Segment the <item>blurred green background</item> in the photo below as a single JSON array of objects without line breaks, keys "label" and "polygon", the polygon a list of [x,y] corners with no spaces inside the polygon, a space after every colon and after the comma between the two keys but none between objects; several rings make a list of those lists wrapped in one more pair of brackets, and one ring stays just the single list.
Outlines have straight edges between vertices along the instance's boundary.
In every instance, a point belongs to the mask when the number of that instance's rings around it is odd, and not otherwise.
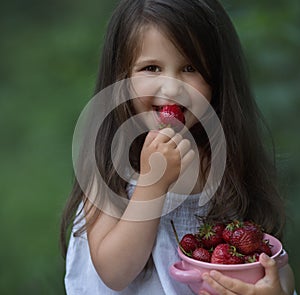
[{"label": "blurred green background", "polygon": [[[60,255],[58,242],[60,217],[62,209],[71,187],[73,175],[72,169],[71,146],[74,126],[81,111],[92,96],[96,77],[103,35],[108,18],[116,1],[97,1],[45,0],[7,1],[1,1],[0,21],[1,41],[0,89],[1,155],[1,200],[0,215],[1,233],[0,294],[64,294],[63,280],[64,262]],[[285,246],[290,254],[290,261],[295,273],[298,291],[300,287],[300,257],[297,253],[300,242],[300,214],[296,214],[300,207],[300,132],[300,87],[299,55],[300,49],[300,0],[280,0],[276,1],[262,0],[250,1],[222,0],[236,26],[245,50],[257,100],[273,133],[276,148],[282,191],[287,200],[288,225]]]}]

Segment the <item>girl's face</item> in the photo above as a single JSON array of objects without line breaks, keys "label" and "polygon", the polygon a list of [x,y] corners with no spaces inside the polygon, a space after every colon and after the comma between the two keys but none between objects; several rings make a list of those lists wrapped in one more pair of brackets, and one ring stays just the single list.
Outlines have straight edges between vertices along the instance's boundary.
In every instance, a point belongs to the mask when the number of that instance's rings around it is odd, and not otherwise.
[{"label": "girl's face", "polygon": [[133,105],[137,114],[143,113],[142,118],[144,124],[150,129],[158,129],[159,123],[159,116],[157,111],[161,106],[177,104],[184,109],[185,125],[188,129],[198,122],[197,117],[204,112],[207,107],[207,103],[202,103],[205,99],[210,102],[211,98],[211,88],[206,82],[202,76],[193,66],[178,50],[170,40],[165,37],[160,31],[153,26],[145,30],[141,41],[142,45],[140,53],[133,64],[131,76],[134,94]]}]

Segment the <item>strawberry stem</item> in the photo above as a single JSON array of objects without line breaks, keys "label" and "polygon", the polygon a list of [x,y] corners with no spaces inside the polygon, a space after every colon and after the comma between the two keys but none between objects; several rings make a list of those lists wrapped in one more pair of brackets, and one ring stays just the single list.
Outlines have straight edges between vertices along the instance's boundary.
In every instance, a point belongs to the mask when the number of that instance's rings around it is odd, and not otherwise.
[{"label": "strawberry stem", "polygon": [[171,220],[171,224],[175,235],[176,240],[180,247],[180,243],[178,235],[174,224],[173,220]]},{"label": "strawberry stem", "polygon": [[179,238],[174,224],[173,220],[170,221],[175,235],[175,237],[179,247],[184,254],[189,257],[192,257],[191,253],[186,252],[180,244]]}]

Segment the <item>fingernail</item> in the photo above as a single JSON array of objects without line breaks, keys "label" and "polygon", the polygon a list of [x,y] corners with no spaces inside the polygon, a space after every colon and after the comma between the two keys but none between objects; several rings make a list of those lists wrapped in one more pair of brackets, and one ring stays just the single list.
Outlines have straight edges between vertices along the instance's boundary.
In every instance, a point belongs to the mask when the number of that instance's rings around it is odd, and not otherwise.
[{"label": "fingernail", "polygon": [[264,253],[262,253],[261,256],[263,260],[268,261],[269,257],[269,256]]}]

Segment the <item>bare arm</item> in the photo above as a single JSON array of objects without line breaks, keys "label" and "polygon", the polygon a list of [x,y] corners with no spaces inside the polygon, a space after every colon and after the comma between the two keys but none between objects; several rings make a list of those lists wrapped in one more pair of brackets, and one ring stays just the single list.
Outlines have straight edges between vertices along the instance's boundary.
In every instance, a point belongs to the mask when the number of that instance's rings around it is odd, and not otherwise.
[{"label": "bare arm", "polygon": [[[143,269],[150,256],[156,237],[161,213],[164,202],[164,198],[170,184],[175,181],[179,174],[182,165],[185,167],[193,160],[194,153],[190,148],[189,143],[176,135],[177,144],[169,138],[174,138],[175,134],[171,129],[165,129],[166,134],[154,132],[148,134],[141,155],[141,176],[132,197],[121,219],[114,218],[102,212],[95,223],[88,231],[88,238],[91,256],[96,270],[105,284],[112,289],[121,290],[131,283],[135,278]],[[147,185],[139,185],[154,179],[150,172],[155,171],[156,167],[151,167],[151,156],[156,153],[162,154],[166,162],[165,170],[161,178],[153,184]]]},{"label": "bare arm", "polygon": [[[150,256],[156,236],[159,218],[143,221],[129,221],[122,219],[119,220],[102,212],[97,221],[88,232],[88,237],[91,255],[95,267],[99,275],[105,284],[109,287],[116,290],[122,290],[141,272]],[[144,199],[147,195],[153,197],[154,188],[143,189],[137,187],[132,198],[137,198],[142,196]],[[130,202],[126,211],[135,210],[133,202]],[[158,216],[162,206],[157,208]]]}]

